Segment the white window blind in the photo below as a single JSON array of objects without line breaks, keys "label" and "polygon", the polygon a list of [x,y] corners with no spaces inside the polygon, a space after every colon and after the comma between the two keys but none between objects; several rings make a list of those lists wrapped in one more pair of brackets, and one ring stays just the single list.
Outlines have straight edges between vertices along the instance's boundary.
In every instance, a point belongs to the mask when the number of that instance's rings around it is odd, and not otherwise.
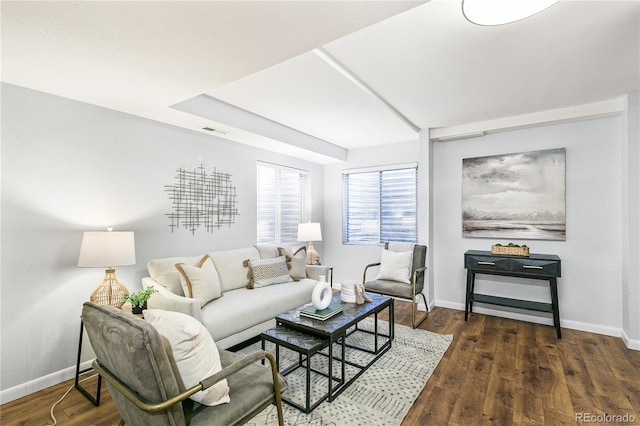
[{"label": "white window blind", "polygon": [[342,226],[342,236],[344,244],[377,244],[392,241],[417,242],[417,165],[405,165],[386,169],[343,171],[342,180],[343,209]]},{"label": "white window blind", "polygon": [[266,244],[291,243],[297,241],[297,227],[299,223],[308,222],[310,217],[309,184],[308,171],[290,168],[268,163],[258,162],[257,171],[257,244]]}]

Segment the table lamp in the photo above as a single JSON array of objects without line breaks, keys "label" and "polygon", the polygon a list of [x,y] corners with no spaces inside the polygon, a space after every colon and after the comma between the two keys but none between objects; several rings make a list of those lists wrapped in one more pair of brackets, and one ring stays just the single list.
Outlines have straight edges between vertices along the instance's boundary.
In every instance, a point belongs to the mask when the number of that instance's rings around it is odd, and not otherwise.
[{"label": "table lamp", "polygon": [[105,276],[101,284],[90,294],[90,302],[120,308],[125,303],[122,299],[124,295],[130,293],[127,289],[117,278],[115,272],[115,266],[135,265],[136,261],[135,252],[134,232],[92,231],[86,231],[83,235],[77,267],[106,267]]},{"label": "table lamp", "polygon": [[298,232],[297,237],[298,241],[308,241],[306,263],[309,265],[316,264],[320,264],[320,256],[313,246],[313,241],[322,241],[322,237],[320,223],[313,223],[310,222],[306,223],[300,223],[298,226]]}]

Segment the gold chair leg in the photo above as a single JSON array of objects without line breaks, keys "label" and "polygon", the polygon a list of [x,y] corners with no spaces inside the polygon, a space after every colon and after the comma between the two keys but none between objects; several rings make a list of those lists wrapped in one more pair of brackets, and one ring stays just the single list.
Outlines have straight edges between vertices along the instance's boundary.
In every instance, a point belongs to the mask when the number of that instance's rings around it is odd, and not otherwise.
[{"label": "gold chair leg", "polygon": [[422,296],[425,306],[426,312],[424,316],[417,322],[416,323],[416,318],[417,304],[416,295],[413,296],[412,303],[412,326],[414,329],[420,326],[421,323],[428,317],[429,311],[428,305],[424,293],[420,292],[419,294]]},{"label": "gold chair leg", "polygon": [[272,354],[267,352],[265,356],[269,361],[271,366],[273,383],[274,383],[275,402],[277,410],[278,418],[278,422],[279,426],[283,426],[284,424],[283,408],[282,405],[281,394],[278,377],[278,371],[277,364],[275,358]]}]

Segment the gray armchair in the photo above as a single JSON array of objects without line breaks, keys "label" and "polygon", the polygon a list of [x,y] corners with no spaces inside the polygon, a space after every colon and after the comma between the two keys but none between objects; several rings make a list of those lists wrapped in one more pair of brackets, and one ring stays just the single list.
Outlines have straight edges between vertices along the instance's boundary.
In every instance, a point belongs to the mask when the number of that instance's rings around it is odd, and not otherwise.
[{"label": "gray armchair", "polygon": [[[367,273],[368,269],[376,266],[381,266],[380,262],[370,264],[365,267],[362,281],[366,291],[408,300],[412,300],[412,327],[416,328],[428,317],[428,306],[425,295],[422,292],[424,285],[424,277],[426,270],[425,262],[427,250],[426,246],[417,244],[413,246],[413,254],[410,278],[411,284],[409,285],[403,282],[379,279],[367,281]],[[424,316],[418,320],[416,317],[418,295],[422,296],[427,311]],[[387,242],[384,249],[393,250]]]},{"label": "gray armchair", "polygon": [[[273,402],[277,408],[279,424],[283,425],[281,392],[286,386],[286,381],[278,374],[274,356],[263,351],[258,351],[245,357],[226,351],[219,351],[223,370],[185,390],[169,343],[151,324],[119,309],[85,302],[82,313],[82,319],[96,356],[93,366],[105,379],[111,396],[122,418],[120,425],[236,425],[245,423]],[[229,386],[231,402],[215,406],[205,406],[188,399],[193,394],[209,387],[226,378]],[[269,360],[271,369],[256,363],[265,358]]]}]

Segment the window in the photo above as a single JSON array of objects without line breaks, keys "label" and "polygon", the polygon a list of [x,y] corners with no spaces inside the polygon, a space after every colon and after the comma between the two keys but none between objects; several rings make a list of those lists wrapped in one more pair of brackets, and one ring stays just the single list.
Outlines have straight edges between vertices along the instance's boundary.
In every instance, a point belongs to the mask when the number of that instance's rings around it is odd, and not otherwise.
[{"label": "window", "polygon": [[309,180],[307,171],[262,162],[258,162],[257,171],[257,244],[268,244],[289,243],[297,241],[297,227],[299,223],[310,221]]},{"label": "window", "polygon": [[400,165],[381,169],[364,169],[343,171],[342,180],[343,209],[342,226],[342,238],[344,244],[376,244],[392,241],[417,242],[417,165]]}]

